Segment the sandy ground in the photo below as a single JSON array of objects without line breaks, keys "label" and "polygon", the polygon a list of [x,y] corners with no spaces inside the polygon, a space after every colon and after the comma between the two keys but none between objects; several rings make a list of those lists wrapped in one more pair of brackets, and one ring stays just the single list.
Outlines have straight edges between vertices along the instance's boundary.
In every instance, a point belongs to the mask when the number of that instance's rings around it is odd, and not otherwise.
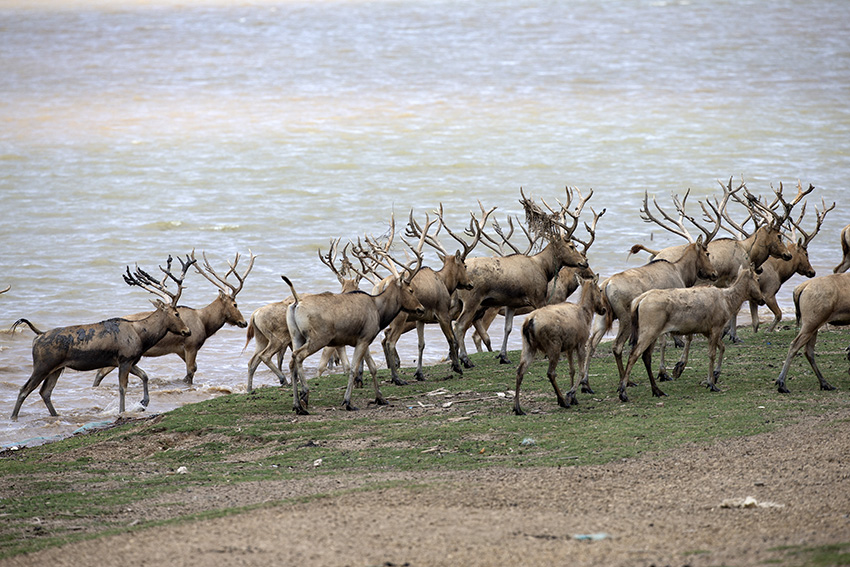
[{"label": "sandy ground", "polygon": [[[812,419],[768,434],[673,450],[660,457],[645,456],[600,466],[438,473],[380,473],[356,476],[324,476],[302,481],[247,483],[214,489],[190,489],[169,497],[169,502],[150,502],[127,512],[127,523],[144,518],[173,516],[172,508],[185,512],[225,508],[295,498],[298,503],[269,506],[227,517],[159,527],[128,534],[98,538],[3,561],[1,565],[32,566],[81,566],[174,565],[185,566],[296,565],[304,567],[338,565],[557,565],[672,566],[804,564],[806,555],[796,555],[800,548],[850,542],[850,409]],[[759,506],[735,507],[745,497],[753,497]],[[389,483],[389,488],[362,490],[377,483]],[[315,498],[309,496],[330,493],[334,496]]]}]

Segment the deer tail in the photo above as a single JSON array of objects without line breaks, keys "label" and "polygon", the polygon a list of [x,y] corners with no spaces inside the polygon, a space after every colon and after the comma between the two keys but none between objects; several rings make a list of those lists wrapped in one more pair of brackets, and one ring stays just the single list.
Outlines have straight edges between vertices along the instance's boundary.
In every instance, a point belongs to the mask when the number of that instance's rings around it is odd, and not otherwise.
[{"label": "deer tail", "polygon": [[291,281],[285,275],[281,275],[282,280],[290,287],[292,295],[293,295],[294,301],[293,305],[297,305],[299,303],[300,299]]},{"label": "deer tail", "polygon": [[22,324],[26,324],[35,334],[40,335],[45,333],[33,325],[30,321],[25,318],[21,318],[14,322],[9,331],[10,333],[15,331],[18,326]]},{"label": "deer tail", "polygon": [[255,335],[254,322],[253,314],[247,327],[246,336],[246,341],[243,347],[242,352],[244,353],[248,346],[248,345]]}]

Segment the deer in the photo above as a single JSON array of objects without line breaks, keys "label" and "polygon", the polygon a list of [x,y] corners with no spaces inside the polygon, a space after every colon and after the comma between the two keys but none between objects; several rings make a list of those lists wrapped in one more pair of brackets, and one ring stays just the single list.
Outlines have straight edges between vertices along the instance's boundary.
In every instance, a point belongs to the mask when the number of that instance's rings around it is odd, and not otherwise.
[{"label": "deer", "polygon": [[[808,246],[820,230],[827,213],[836,207],[834,202],[828,209],[822,200],[822,212],[815,208],[816,224],[812,232],[806,232],[800,225],[805,214],[805,202],[798,220],[789,219],[794,227],[792,232],[798,232],[802,235],[795,241],[786,245],[792,258],[788,261],[773,257],[768,258],[762,266],[762,272],[759,276],[759,281],[765,303],[775,317],[766,331],[773,332],[782,319],[782,313],[775,296],[783,284],[796,274],[809,278],[816,277],[816,272],[809,261]],[[753,332],[758,333],[760,322],[758,314],[758,304],[754,301],[749,301]]]},{"label": "deer", "polygon": [[[699,203],[706,219],[717,219],[715,229],[731,230],[720,222],[724,220],[745,238],[713,238],[710,242],[709,251],[718,276],[714,282],[716,286],[725,287],[735,279],[740,268],[753,264],[758,273],[769,256],[789,261],[793,258],[782,240],[782,226],[790,217],[792,210],[803,198],[815,189],[811,184],[805,191],[798,182],[798,193],[790,204],[784,199],[782,183],[774,192],[776,196],[773,203],[768,205],[748,191],[743,181],[733,190],[731,177],[727,185],[720,182],[724,195],[721,203],[709,201]],[[690,239],[682,222],[683,217],[705,232],[692,216],[685,215],[683,200],[678,221],[672,221],[677,229],[672,228],[652,215],[645,195],[642,217],[646,222],[653,222],[670,231]],[[729,214],[726,206],[730,197],[736,202],[744,206],[757,226],[751,234],[742,227],[745,223],[736,223]],[[669,259],[678,257],[682,246],[673,246],[657,252],[656,259]],[[732,342],[739,342],[736,331],[736,313],[727,327]],[[672,220],[670,216],[665,214],[656,202],[655,206],[667,220]],[[785,209],[782,216],[773,210],[780,205]],[[644,247],[637,245],[632,247],[633,252]],[[742,189],[745,197],[739,196]]]},{"label": "deer", "polygon": [[618,388],[619,397],[622,402],[629,402],[626,389],[633,366],[639,357],[643,359],[651,384],[652,395],[656,397],[667,396],[656,384],[652,366],[652,352],[656,341],[662,334],[672,332],[686,335],[686,351],[694,334],[702,334],[709,339],[708,353],[709,361],[707,387],[714,392],[719,391],[715,383],[720,374],[725,348],[722,339],[724,328],[731,315],[737,312],[745,300],[763,301],[755,268],[751,266],[739,270],[738,276],[730,287],[699,286],[687,288],[653,289],[645,292],[634,299],[631,305],[631,351]]},{"label": "deer", "polygon": [[[51,416],[58,415],[51,401],[52,392],[64,368],[83,371],[99,369],[108,366],[117,366],[119,370],[119,413],[125,413],[125,395],[130,371],[146,352],[170,332],[185,337],[191,336],[191,331],[184,321],[176,305],[183,291],[183,281],[187,271],[196,261],[188,257],[185,262],[178,257],[182,267],[181,275],[175,276],[172,271],[172,257],[168,256],[166,268],[159,267],[165,276],[159,281],[137,266],[131,275],[129,265],[123,277],[128,286],[137,286],[168,301],[152,300],[156,309],[145,318],[134,321],[121,318],[115,318],[95,323],[56,328],[39,335],[34,339],[32,348],[33,368],[31,376],[20,389],[11,417],[16,422],[23,402],[34,389],[40,386],[40,395]],[[142,378],[143,386],[142,406],[147,407],[149,400],[147,379]],[[169,279],[177,284],[176,292],[168,291],[166,283]]]},{"label": "deer", "polygon": [[[555,391],[559,406],[566,408],[577,404],[575,374],[576,362],[580,372],[584,368],[587,355],[587,345],[590,333],[590,325],[594,314],[604,315],[606,309],[598,283],[598,275],[594,274],[592,278],[582,280],[579,304],[562,302],[550,304],[532,311],[525,319],[522,326],[522,350],[520,362],[517,368],[513,411],[517,415],[525,415],[520,404],[520,390],[523,379],[538,352],[544,353],[549,358],[547,376]],[[556,381],[556,371],[561,354],[566,354],[569,365],[571,388],[564,397]]]},{"label": "deer", "polygon": [[797,334],[790,346],[781,371],[775,383],[780,393],[789,393],[786,384],[786,379],[792,360],[801,348],[804,348],[804,354],[817,378],[821,390],[835,390],[833,386],[826,381],[815,360],[815,346],[819,330],[826,323],[834,325],[850,325],[850,273],[835,273],[805,281],[797,286],[793,293],[796,318],[799,329]]},{"label": "deer", "polygon": [[833,269],[833,273],[842,273],[847,271],[850,266],[850,225],[846,225],[840,232],[840,239],[843,255],[842,261]]},{"label": "deer", "polygon": [[[143,357],[158,357],[176,353],[186,364],[186,374],[182,381],[192,386],[197,367],[197,355],[207,340],[227,324],[243,329],[248,325],[237,305],[236,296],[242,290],[245,280],[253,267],[256,256],[249,252],[248,266],[241,275],[236,271],[241,256],[237,253],[232,263],[228,263],[229,268],[223,277],[214,271],[203,251],[203,269],[194,263],[194,269],[218,289],[218,296],[205,307],[197,309],[185,306],[177,306],[182,318],[191,331],[191,335],[185,337],[173,334],[167,334],[156,344],[143,354]],[[93,382],[93,387],[98,387],[102,380],[116,367],[108,366],[98,370]],[[143,384],[148,381],[147,375],[137,365],[130,372],[142,378]],[[150,313],[144,312],[125,316],[127,320],[137,320],[147,317]],[[228,282],[228,278],[232,273],[237,283]],[[195,260],[194,250],[189,258]]]},{"label": "deer", "polygon": [[[500,363],[511,363],[507,356],[507,341],[512,328],[512,321],[516,309],[528,306],[539,308],[546,304],[547,283],[565,266],[584,268],[588,267],[587,259],[571,240],[582,209],[593,193],[592,188],[585,198],[580,191],[567,187],[566,192],[566,202],[556,211],[543,202],[552,214],[547,214],[521,192],[521,202],[526,209],[528,215],[548,238],[548,244],[539,252],[533,255],[513,254],[502,257],[480,257],[467,259],[467,271],[473,286],[473,290],[458,290],[458,297],[462,304],[462,309],[455,323],[454,331],[459,344],[459,358],[466,368],[474,367],[465,349],[465,335],[470,326],[490,307],[500,306],[506,308],[504,337],[499,356]],[[578,195],[578,203],[574,211],[569,211],[574,195]],[[564,219],[569,216],[573,221],[568,225]]]},{"label": "deer", "polygon": [[630,312],[632,301],[641,294],[652,289],[687,288],[694,286],[699,279],[714,281],[717,277],[717,273],[709,256],[707,245],[702,234],[692,243],[687,245],[679,258],[674,261],[657,259],[647,264],[616,273],[602,282],[601,287],[606,306],[606,316],[593,319],[590,340],[589,351],[582,381],[582,392],[593,393],[589,380],[589,364],[590,358],[606,332],[612,328],[614,319],[619,321],[618,331],[612,345],[620,380],[624,379],[623,351],[631,330]]},{"label": "deer", "polygon": [[[411,210],[406,232],[406,237],[414,237],[434,248],[443,264],[442,268],[436,271],[426,266],[421,268],[411,282],[414,293],[425,309],[425,314],[421,317],[402,311],[385,330],[382,345],[393,383],[399,385],[407,384],[397,376],[400,363],[396,345],[402,334],[416,328],[418,338],[418,353],[417,368],[413,378],[419,381],[424,380],[423,367],[423,356],[425,344],[425,324],[439,324],[448,345],[452,371],[458,374],[464,373],[458,358],[458,346],[452,325],[452,296],[456,290],[470,290],[473,286],[469,279],[465,263],[468,254],[475,248],[488,217],[495,208],[487,211],[479,221],[473,216],[470,222],[471,229],[475,234],[471,242],[467,242],[453,233],[449,234],[464,248],[450,255],[437,237],[441,228],[445,226],[442,203],[432,221],[426,213],[424,230],[415,219]],[[433,236],[428,233],[429,228],[439,220],[441,224]],[[378,286],[386,285],[387,279]]]},{"label": "deer", "polygon": [[[291,382],[282,371],[283,354],[292,346],[292,340],[286,321],[286,312],[295,299],[292,295],[283,300],[267,304],[254,311],[247,326],[245,349],[252,339],[256,339],[256,348],[248,363],[247,392],[253,392],[253,377],[261,361],[273,372],[283,387]],[[342,249],[342,259],[339,267],[337,267],[340,239],[331,239],[327,254],[323,254],[320,248],[318,252],[319,260],[329,268],[339,281],[342,293],[357,291],[362,278],[371,272],[364,266],[362,272],[355,272],[347,254],[348,244]],[[320,375],[327,368],[332,356],[337,355],[347,372],[348,360],[344,347],[328,347],[323,352],[319,367]],[[274,363],[274,356],[278,357],[277,364]]]},{"label": "deer", "polygon": [[[393,274],[394,280],[376,295],[358,291],[337,294],[327,293],[299,296],[292,282],[284,275],[280,276],[290,287],[294,300],[287,310],[287,326],[292,337],[293,351],[290,362],[293,390],[293,408],[297,415],[307,415],[309,388],[304,377],[303,359],[327,346],[354,346],[354,351],[342,406],[349,411],[358,410],[351,403],[352,388],[361,362],[366,361],[373,379],[376,405],[388,405],[380,391],[377,376],[377,368],[371,359],[366,357],[369,346],[378,334],[402,311],[412,312],[419,316],[424,314],[424,308],[415,295],[410,282],[422,266],[422,256],[418,255],[406,264],[399,262],[373,240],[367,237],[366,243],[372,248],[370,257]],[[364,250],[363,245],[358,242],[358,250]],[[400,273],[395,266],[402,268]]]}]

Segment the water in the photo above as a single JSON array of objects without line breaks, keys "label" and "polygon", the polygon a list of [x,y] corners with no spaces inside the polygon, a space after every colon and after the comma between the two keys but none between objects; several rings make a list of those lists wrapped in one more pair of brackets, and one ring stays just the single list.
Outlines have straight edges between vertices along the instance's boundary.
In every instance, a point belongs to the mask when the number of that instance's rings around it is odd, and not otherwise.
[{"label": "water", "polygon": [[[420,1],[226,2],[5,0],[0,3],[0,203],[0,287],[13,286],[0,300],[7,325],[23,315],[45,328],[95,321],[148,309],[147,294],[122,283],[121,271],[135,263],[153,270],[167,255],[205,249],[216,267],[249,249],[259,256],[239,300],[244,314],[289,294],[278,276],[285,273],[303,290],[337,289],[337,281],[315,256],[333,238],[384,232],[392,212],[403,219],[411,208],[421,215],[443,203],[448,223],[460,230],[479,205],[498,206],[497,219],[519,213],[519,187],[554,204],[568,185],[595,192],[589,204],[606,211],[590,254],[591,265],[604,276],[641,262],[625,253],[635,241],[660,246],[679,242],[639,219],[638,209],[644,190],[668,204],[670,194],[692,189],[691,201],[719,193],[717,181],[743,177],[752,191],[769,195],[771,184],[815,183],[818,197],[837,204],[809,251],[820,275],[839,262],[838,230],[850,221],[843,192],[850,172],[847,143],[850,138],[850,4],[840,1],[721,2],[547,1]],[[227,392],[244,391],[250,347],[243,353],[244,331],[225,327],[201,351],[194,389],[181,385],[184,367],[177,357],[143,360],[152,381],[151,413]],[[53,394],[60,418],[50,418],[36,392],[27,399],[17,424],[0,418],[0,445],[68,433],[83,425],[115,418],[117,407],[115,378],[92,390],[92,374],[66,371]],[[30,332],[0,336],[0,413],[10,414],[18,389],[31,373]],[[216,297],[213,287],[193,276],[181,303],[201,307]],[[399,343],[406,366],[415,358],[415,338],[409,334]],[[430,362],[440,359],[445,349],[438,331],[425,354]],[[787,310],[797,276],[784,287],[780,300]],[[127,397],[131,410],[142,394],[134,379]],[[275,385],[271,372],[260,369],[254,383]]]}]

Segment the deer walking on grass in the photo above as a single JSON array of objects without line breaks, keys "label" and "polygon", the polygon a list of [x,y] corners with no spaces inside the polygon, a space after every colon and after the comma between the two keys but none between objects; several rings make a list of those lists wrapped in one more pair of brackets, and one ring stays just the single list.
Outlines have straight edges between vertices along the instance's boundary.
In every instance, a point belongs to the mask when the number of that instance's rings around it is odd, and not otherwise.
[{"label": "deer walking on grass", "polygon": [[[598,274],[590,279],[583,279],[581,283],[581,294],[579,303],[561,303],[551,304],[532,311],[526,318],[522,327],[522,351],[520,363],[517,369],[513,412],[518,415],[524,415],[520,402],[520,389],[524,376],[535,358],[536,353],[541,352],[549,358],[547,376],[555,391],[559,406],[567,408],[577,403],[575,374],[577,365],[580,373],[585,366],[590,327],[594,314],[605,315],[605,306],[598,283]],[[556,382],[556,371],[561,354],[566,354],[568,360],[571,386],[565,398]]]},{"label": "deer walking on grass", "polygon": [[657,340],[662,334],[671,332],[686,335],[686,352],[694,334],[702,334],[709,339],[708,353],[709,361],[707,388],[717,392],[716,381],[720,374],[725,348],[722,339],[724,328],[732,313],[737,313],[745,300],[763,301],[754,267],[742,268],[732,285],[726,288],[703,286],[688,288],[660,289],[649,290],[633,300],[631,308],[631,340],[632,348],[618,390],[621,401],[628,402],[626,388],[633,367],[639,357],[643,359],[651,383],[652,395],[658,397],[666,395],[657,386],[652,368],[652,351]]}]

